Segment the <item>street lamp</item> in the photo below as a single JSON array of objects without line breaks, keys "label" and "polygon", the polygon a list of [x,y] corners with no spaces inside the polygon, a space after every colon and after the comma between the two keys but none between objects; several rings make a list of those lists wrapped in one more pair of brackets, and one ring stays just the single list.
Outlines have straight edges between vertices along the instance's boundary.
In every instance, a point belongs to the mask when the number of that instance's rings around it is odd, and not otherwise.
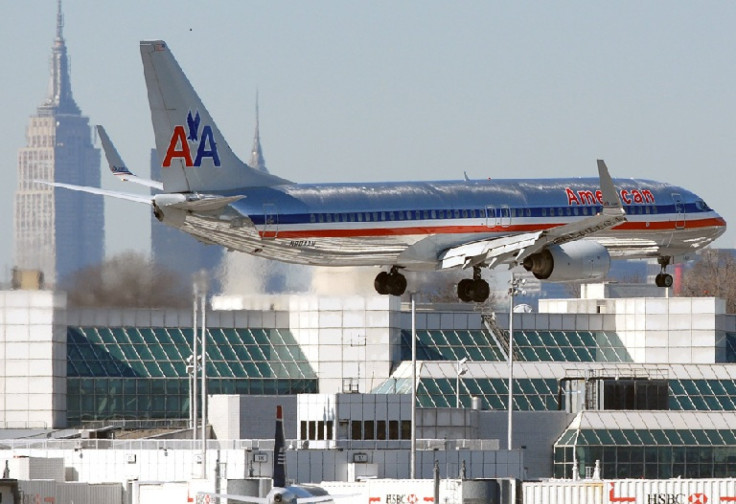
[{"label": "street lamp", "polygon": [[465,364],[468,360],[467,357],[464,357],[457,362],[456,369],[457,374],[456,387],[456,408],[460,408],[460,377],[466,374],[468,370]]},{"label": "street lamp", "polygon": [[[201,270],[193,275],[193,291],[194,295],[193,306],[193,335],[194,337],[193,352],[195,356],[194,362],[200,361],[201,365],[201,414],[202,418],[201,431],[201,456],[202,460],[201,473],[202,478],[206,477],[206,437],[207,415],[206,347],[207,340],[206,335],[206,302],[208,291],[208,279],[206,270]],[[201,350],[199,355],[197,355],[197,304],[198,300],[201,317]],[[197,366],[194,366],[193,371],[194,375],[193,380],[195,385],[194,392],[194,406],[196,407],[196,398]],[[196,409],[195,410],[193,436],[196,440],[197,423]]]},{"label": "street lamp", "polygon": [[508,450],[512,450],[512,437],[513,393],[513,317],[514,297],[518,294],[524,294],[525,292],[519,288],[526,283],[526,279],[519,279],[513,275],[510,281],[509,296],[509,334],[508,357],[508,366],[509,370],[508,383],[508,437],[507,444]]},{"label": "street lamp", "polygon": [[417,383],[416,374],[417,370],[416,351],[416,315],[415,292],[410,292],[411,310],[411,337],[412,371],[411,406],[411,427],[410,450],[410,478],[415,480],[416,468],[416,395]]}]

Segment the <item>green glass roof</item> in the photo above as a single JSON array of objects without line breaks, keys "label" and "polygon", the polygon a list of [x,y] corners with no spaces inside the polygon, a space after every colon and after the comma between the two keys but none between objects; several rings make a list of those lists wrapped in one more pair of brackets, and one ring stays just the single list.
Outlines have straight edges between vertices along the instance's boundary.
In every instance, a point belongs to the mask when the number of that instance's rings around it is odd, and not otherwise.
[{"label": "green glass roof", "polygon": [[[514,410],[535,411],[557,410],[557,391],[558,387],[556,379],[514,379]],[[460,402],[465,407],[471,407],[472,397],[479,397],[485,410],[506,410],[508,401],[508,388],[506,378],[485,378],[481,379],[471,378],[463,378],[460,382]],[[455,407],[456,401],[456,379],[423,377],[419,381],[417,392],[417,404],[421,407]],[[411,380],[402,378],[387,380],[371,392],[373,393],[411,393]]]},{"label": "green glass roof", "polygon": [[579,430],[569,429],[561,436],[555,446],[697,446],[736,446],[736,429],[692,429],[682,428],[677,430],[669,429],[583,429]]},{"label": "green glass roof", "polygon": [[[175,328],[94,327],[69,327],[67,333],[67,377],[135,377],[158,378],[187,378],[186,360],[192,353],[192,330]],[[290,332],[283,329],[257,329],[207,328],[207,375],[212,378],[263,378],[286,379],[316,379],[316,375]]]},{"label": "green glass roof", "polygon": [[[633,362],[632,358],[616,333],[604,331],[554,331],[520,330],[514,332],[514,358],[518,361],[603,362]],[[505,361],[504,355],[488,331],[480,330],[417,330],[417,359],[426,361],[447,360],[455,361],[464,358],[475,361]],[[411,330],[401,330],[402,360],[411,360]]]}]

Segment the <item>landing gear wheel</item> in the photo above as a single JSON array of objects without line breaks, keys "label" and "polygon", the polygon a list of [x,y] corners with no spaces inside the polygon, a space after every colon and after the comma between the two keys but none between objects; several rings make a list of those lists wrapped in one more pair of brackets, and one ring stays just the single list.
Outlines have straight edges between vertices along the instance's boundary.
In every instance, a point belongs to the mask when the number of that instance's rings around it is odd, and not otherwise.
[{"label": "landing gear wheel", "polygon": [[673,285],[673,277],[669,274],[663,273],[659,273],[655,278],[655,284],[659,287],[668,288]]},{"label": "landing gear wheel", "polygon": [[473,301],[480,303],[485,302],[488,298],[490,294],[490,288],[488,282],[484,280],[480,279],[473,281]]},{"label": "landing gear wheel", "polygon": [[669,274],[666,273],[666,268],[669,264],[672,258],[668,256],[658,257],[658,262],[661,268],[661,272],[655,277],[655,282],[656,286],[664,288],[670,288],[673,284],[673,277]]},{"label": "landing gear wheel", "polygon": [[473,299],[472,292],[472,288],[473,280],[469,279],[462,279],[457,286],[457,294],[459,299],[463,302],[471,302]]},{"label": "landing gear wheel", "polygon": [[484,280],[480,278],[476,278],[472,279],[463,279],[458,283],[457,290],[458,298],[464,302],[476,302],[481,303],[486,301],[490,294],[490,288],[488,283]]},{"label": "landing gear wheel", "polygon": [[389,279],[389,275],[386,271],[381,271],[376,277],[374,281],[374,287],[378,294],[383,295],[389,295],[389,289],[388,285]]},{"label": "landing gear wheel", "polygon": [[388,284],[389,294],[396,296],[400,296],[404,294],[407,286],[407,281],[404,275],[397,272],[393,272],[388,275]]},{"label": "landing gear wheel", "polygon": [[394,267],[388,272],[383,271],[377,275],[374,281],[375,290],[382,295],[389,295],[400,296],[404,294],[407,286],[407,281],[404,275],[398,272],[398,270]]}]

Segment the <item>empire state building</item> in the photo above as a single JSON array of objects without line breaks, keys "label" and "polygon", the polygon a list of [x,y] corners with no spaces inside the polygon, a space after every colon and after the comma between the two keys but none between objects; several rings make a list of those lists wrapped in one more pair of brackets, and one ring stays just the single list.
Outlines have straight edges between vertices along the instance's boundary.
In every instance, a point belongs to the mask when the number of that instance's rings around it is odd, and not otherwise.
[{"label": "empire state building", "polygon": [[86,186],[100,187],[100,151],[92,145],[89,118],[83,116],[72,95],[66,46],[63,36],[63,17],[59,0],[56,37],[53,44],[48,94],[44,102],[38,107],[35,115],[30,116],[26,131],[26,146],[18,151],[18,185],[15,195],[14,230],[15,246],[15,264],[17,268],[41,270],[47,286],[57,286],[72,273],[84,267],[102,262],[104,254],[104,212],[102,196],[80,193],[36,183],[36,180],[60,182]]}]

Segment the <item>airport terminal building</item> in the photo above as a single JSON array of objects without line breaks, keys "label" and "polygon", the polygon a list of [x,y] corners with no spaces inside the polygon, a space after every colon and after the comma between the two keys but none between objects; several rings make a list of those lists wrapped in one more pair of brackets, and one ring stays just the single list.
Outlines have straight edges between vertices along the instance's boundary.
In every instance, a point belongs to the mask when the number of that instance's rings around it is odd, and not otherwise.
[{"label": "airport terminal building", "polygon": [[[430,477],[434,461],[441,457],[443,472],[456,477],[464,466],[467,477],[564,478],[591,476],[597,462],[602,478],[733,477],[736,465],[736,316],[726,314],[723,300],[709,298],[620,297],[621,285],[588,286],[582,299],[542,300],[538,313],[515,313],[513,343],[513,441],[508,451],[508,314],[482,313],[467,305],[416,306],[418,477]],[[208,409],[214,448],[221,443],[270,438],[272,408],[276,403],[286,406],[286,434],[296,470],[295,479],[317,481],[355,477],[355,453],[369,476],[408,478],[408,451],[411,428],[411,354],[412,316],[409,306],[392,297],[326,298],[291,296],[252,299],[253,310],[211,310],[206,313]],[[46,437],[78,437],[80,428],[119,432],[125,427],[187,429],[190,407],[193,312],[186,310],[67,310],[64,294],[45,291],[7,291],[0,294],[2,373],[0,377],[1,425],[7,429],[36,429]],[[245,464],[242,477],[268,474],[268,467]]]}]

